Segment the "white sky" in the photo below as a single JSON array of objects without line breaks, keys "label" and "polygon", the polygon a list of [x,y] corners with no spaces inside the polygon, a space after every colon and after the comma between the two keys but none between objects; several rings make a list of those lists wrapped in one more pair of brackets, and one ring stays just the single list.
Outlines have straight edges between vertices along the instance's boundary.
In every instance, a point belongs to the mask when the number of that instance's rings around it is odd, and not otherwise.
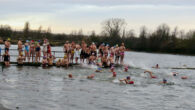
[{"label": "white sky", "polygon": [[127,30],[134,29],[137,34],[141,26],[145,25],[148,29],[152,31],[159,25],[163,23],[167,24],[172,28],[177,26],[181,29],[186,31],[191,29],[195,30],[195,0],[0,0],[0,24],[4,25],[7,24],[13,28],[18,30],[23,29],[25,21],[29,21],[31,29],[37,29],[41,25],[44,29],[51,28],[53,33],[69,33],[74,30],[78,30],[82,29],[85,34],[93,30],[97,33],[101,33],[101,23],[105,20],[111,18],[122,18],[126,20],[127,24]]}]

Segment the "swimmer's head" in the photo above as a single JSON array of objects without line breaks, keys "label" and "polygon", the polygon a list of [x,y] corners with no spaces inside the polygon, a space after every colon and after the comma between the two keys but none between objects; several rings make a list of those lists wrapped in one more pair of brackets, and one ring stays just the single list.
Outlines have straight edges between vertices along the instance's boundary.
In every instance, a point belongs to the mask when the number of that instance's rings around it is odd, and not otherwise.
[{"label": "swimmer's head", "polygon": [[43,59],[46,59],[46,56],[44,56]]},{"label": "swimmer's head", "polygon": [[73,77],[71,73],[67,75],[69,76],[67,77],[72,78]]},{"label": "swimmer's head", "polygon": [[30,40],[26,40],[27,44],[29,41]]},{"label": "swimmer's head", "polygon": [[89,79],[93,79],[95,75],[96,74],[92,74],[86,77]]},{"label": "swimmer's head", "polygon": [[113,77],[116,77],[117,76],[116,72],[113,72]]},{"label": "swimmer's head", "polygon": [[167,81],[164,77],[163,79],[163,83],[167,83]]},{"label": "swimmer's head", "polygon": [[132,78],[129,76],[127,76],[126,79],[129,80]]}]

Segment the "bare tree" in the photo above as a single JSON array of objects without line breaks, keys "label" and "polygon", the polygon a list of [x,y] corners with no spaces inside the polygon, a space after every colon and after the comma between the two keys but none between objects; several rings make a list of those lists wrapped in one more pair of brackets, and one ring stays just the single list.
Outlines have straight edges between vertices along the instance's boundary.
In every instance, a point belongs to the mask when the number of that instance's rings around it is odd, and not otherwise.
[{"label": "bare tree", "polygon": [[110,37],[121,37],[123,33],[124,28],[125,30],[126,23],[124,19],[118,18],[110,18],[112,19],[105,20],[102,24],[103,29],[103,33],[106,33],[104,34]]},{"label": "bare tree", "polygon": [[29,36],[30,26],[29,22],[26,22],[24,28],[23,32],[24,36],[24,38],[28,38]]}]

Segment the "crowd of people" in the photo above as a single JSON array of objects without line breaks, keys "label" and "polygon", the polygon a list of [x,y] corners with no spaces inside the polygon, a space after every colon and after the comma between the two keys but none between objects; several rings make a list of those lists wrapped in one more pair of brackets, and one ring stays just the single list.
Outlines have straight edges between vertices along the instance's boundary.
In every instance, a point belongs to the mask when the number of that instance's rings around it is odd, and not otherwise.
[{"label": "crowd of people", "polygon": [[[123,64],[123,60],[125,55],[125,51],[126,49],[124,44],[123,42],[120,46],[117,44],[114,46],[109,46],[109,44],[107,44],[103,43],[98,46],[93,42],[92,43],[88,45],[85,41],[82,41],[81,44],[73,42],[66,41],[63,47],[64,56],[56,61],[55,55],[52,55],[51,46],[48,40],[49,39],[44,39],[42,43],[41,41],[39,39],[38,41],[30,40],[32,41],[26,40],[26,42],[22,42],[22,40],[18,40],[18,44],[17,42],[18,48],[18,56],[17,60],[18,64],[22,65],[25,62],[41,62],[43,66],[51,66],[55,65],[59,67],[59,66],[63,66],[67,67],[71,63],[84,63],[96,65],[100,67],[111,67],[115,65],[113,64]],[[6,66],[9,66],[10,60],[10,58],[9,49],[11,45],[9,37],[4,43],[5,47],[5,49],[4,47],[5,52],[2,57],[4,62]],[[41,44],[42,44],[42,48],[41,49]],[[42,61],[41,61],[41,57],[42,57]]]},{"label": "crowd of people", "polygon": [[[43,67],[56,65],[58,67],[62,66],[64,67],[68,67],[70,62],[71,63],[85,63],[99,66],[95,72],[102,72],[102,67],[110,67],[110,72],[112,72],[112,77],[117,77],[117,74],[114,69],[114,65],[117,64],[123,64],[123,61],[126,49],[124,43],[122,43],[119,47],[117,43],[115,46],[109,46],[108,44],[102,43],[102,44],[98,46],[93,42],[89,45],[83,41],[80,44],[73,42],[66,41],[63,47],[64,56],[63,57],[58,59],[56,63],[55,58],[56,60],[55,55],[52,55],[51,46],[48,40],[44,38],[41,49],[41,40],[37,41],[31,40],[32,41],[26,40],[27,41],[23,44],[22,40],[18,40],[18,49],[17,47],[18,52],[18,56],[17,61],[18,65],[23,65],[24,62],[37,62],[42,63]],[[7,39],[4,43],[5,47],[4,49],[5,51],[2,57],[5,65],[8,66],[10,65],[10,58],[9,49],[11,45],[10,40],[11,39]],[[118,80],[126,84],[134,84],[134,82],[131,78],[130,76],[125,77],[127,78],[122,79]],[[157,78],[153,73],[153,72],[147,70],[143,73],[148,73],[150,78]],[[170,82],[166,81],[168,80],[164,78],[163,79],[160,83],[163,84],[167,84],[171,85],[175,83]],[[92,74],[86,77],[89,79],[93,79],[95,76],[95,74]],[[124,66],[124,72],[128,72],[128,66]],[[156,64],[156,65],[151,68],[154,68],[159,69],[160,68],[158,64]],[[179,73],[174,72],[173,71],[172,76],[177,76]],[[182,76],[181,79],[188,79],[188,77],[186,76]],[[73,78],[73,77],[72,73],[68,75],[69,78]],[[1,47],[0,49],[0,56],[1,54]],[[41,56],[42,58],[43,56],[42,61],[41,60]]]}]

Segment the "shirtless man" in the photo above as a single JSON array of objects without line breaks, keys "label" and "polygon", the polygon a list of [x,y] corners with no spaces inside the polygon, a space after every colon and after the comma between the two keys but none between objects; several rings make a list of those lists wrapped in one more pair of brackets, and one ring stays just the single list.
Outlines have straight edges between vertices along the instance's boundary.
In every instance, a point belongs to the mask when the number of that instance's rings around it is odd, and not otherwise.
[{"label": "shirtless man", "polygon": [[35,45],[33,39],[30,44],[30,57],[32,57],[32,63],[34,61],[35,49]]},{"label": "shirtless man", "polygon": [[103,54],[107,57],[108,57],[109,49],[109,45],[108,44],[104,47]]},{"label": "shirtless man", "polygon": [[110,50],[110,55],[114,57],[115,53],[115,51],[114,47],[111,47]]},{"label": "shirtless man", "polygon": [[110,67],[113,67],[114,65],[114,59],[112,55],[111,54],[108,60],[109,60]]},{"label": "shirtless man", "polygon": [[94,53],[92,53],[92,54],[89,58],[89,64],[95,64],[95,60],[96,58]]},{"label": "shirtless man", "polygon": [[97,56],[97,49],[96,51],[97,48],[94,42],[93,42],[90,47],[91,51],[91,55],[93,52],[95,57]]},{"label": "shirtless man", "polygon": [[18,55],[20,55],[22,53],[23,45],[22,41],[20,40],[18,40]]},{"label": "shirtless man", "polygon": [[53,66],[53,57],[51,56],[49,56],[48,61],[48,66]]},{"label": "shirtless man", "polygon": [[7,50],[9,53],[9,49],[11,45],[10,40],[10,38],[7,38],[9,39],[5,41],[5,52]]},{"label": "shirtless man", "polygon": [[125,63],[123,61],[125,53],[126,48],[125,47],[124,43],[122,43],[119,49],[120,53],[120,64],[121,64]]},{"label": "shirtless man", "polygon": [[120,56],[120,51],[119,50],[118,43],[115,48],[115,63],[118,64]]},{"label": "shirtless man", "polygon": [[104,55],[102,58],[102,65],[105,67],[109,66],[108,65],[108,60],[106,56]]},{"label": "shirtless man", "polygon": [[65,54],[64,59],[61,60],[61,66],[66,66],[64,67],[68,68],[69,64],[68,58]]},{"label": "shirtless man", "polygon": [[17,59],[18,66],[19,65],[23,65],[23,61],[25,61],[25,56],[24,58],[23,53],[20,53],[20,54]]},{"label": "shirtless man", "polygon": [[42,66],[45,67],[47,66],[48,62],[46,56],[44,56],[42,62]]},{"label": "shirtless man", "polygon": [[61,66],[61,59],[58,59],[57,63],[56,61],[56,66],[59,67]]},{"label": "shirtless man", "polygon": [[70,54],[71,58],[70,56],[70,62],[73,63],[74,56],[76,45],[74,42],[72,42],[70,48]]},{"label": "shirtless man", "polygon": [[99,50],[98,54],[101,54],[102,57],[104,54],[103,55],[104,51],[103,53],[104,47],[104,43],[103,43],[99,46]]},{"label": "shirtless man", "polygon": [[64,52],[66,55],[69,62],[70,52],[71,52],[70,47],[69,41],[66,41],[65,45],[64,43]]}]

